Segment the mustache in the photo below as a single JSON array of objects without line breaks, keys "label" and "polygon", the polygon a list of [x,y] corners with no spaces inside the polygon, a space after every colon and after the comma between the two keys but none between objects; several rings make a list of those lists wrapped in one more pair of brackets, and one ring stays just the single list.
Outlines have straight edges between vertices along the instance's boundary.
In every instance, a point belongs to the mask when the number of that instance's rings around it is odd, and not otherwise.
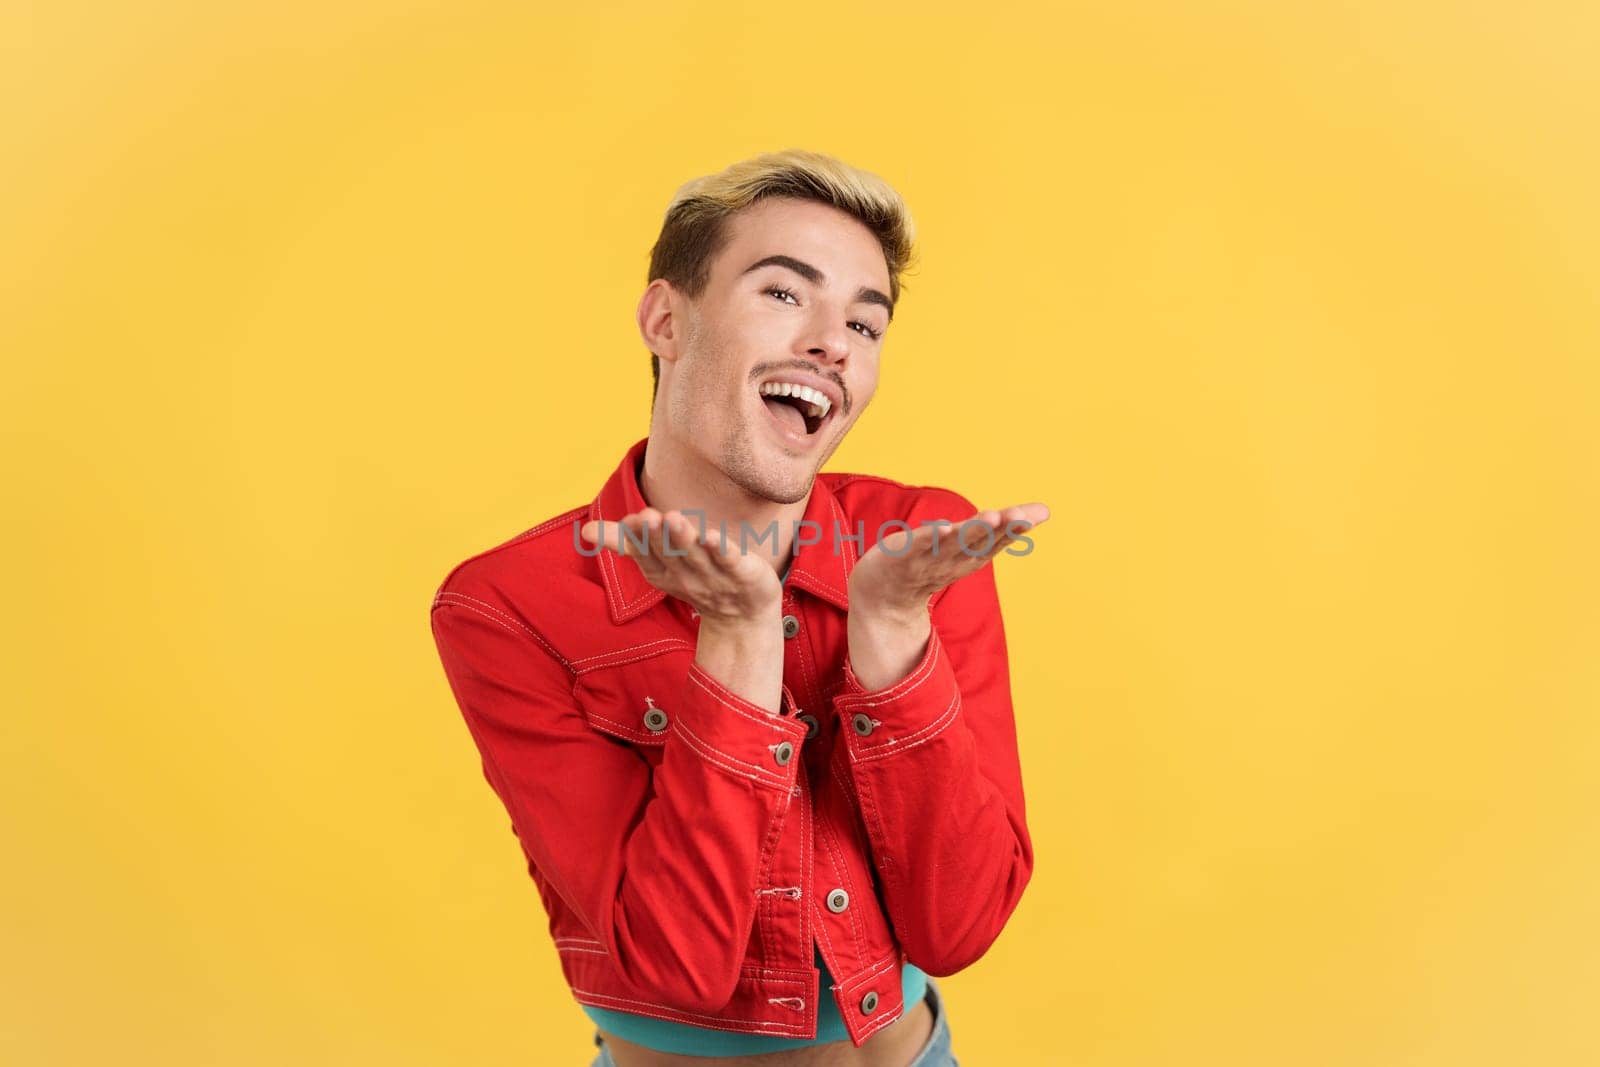
[{"label": "mustache", "polygon": [[754,385],[764,378],[781,371],[798,371],[825,379],[833,384],[839,389],[841,398],[841,413],[849,412],[854,407],[850,391],[839,374],[819,368],[813,363],[797,361],[761,364],[753,368],[749,378],[749,384]]}]

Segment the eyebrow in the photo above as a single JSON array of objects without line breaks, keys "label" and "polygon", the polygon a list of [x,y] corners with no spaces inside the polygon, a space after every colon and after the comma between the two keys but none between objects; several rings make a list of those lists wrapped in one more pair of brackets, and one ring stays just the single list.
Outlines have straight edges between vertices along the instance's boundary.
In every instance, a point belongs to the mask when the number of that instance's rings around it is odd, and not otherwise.
[{"label": "eyebrow", "polygon": [[[765,257],[748,266],[742,274],[748,274],[766,266],[773,265],[785,267],[795,272],[814,285],[824,286],[828,283],[822,271],[807,263],[788,255],[774,254]],[[864,285],[855,294],[855,302],[882,305],[887,311],[892,323],[894,308],[893,302],[882,292]]]}]

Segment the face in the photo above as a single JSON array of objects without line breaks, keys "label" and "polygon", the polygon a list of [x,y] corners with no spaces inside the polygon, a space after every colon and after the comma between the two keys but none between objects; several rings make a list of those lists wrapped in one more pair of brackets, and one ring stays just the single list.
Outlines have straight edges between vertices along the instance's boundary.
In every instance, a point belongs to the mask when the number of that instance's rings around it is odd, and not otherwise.
[{"label": "face", "polygon": [[[875,394],[881,345],[890,320],[888,271],[881,245],[866,227],[847,213],[814,201],[768,197],[733,218],[725,246],[712,263],[708,285],[698,300],[690,300],[663,280],[653,281],[640,306],[640,326],[661,361],[661,378],[652,433],[670,434],[675,447],[691,450],[754,496],[783,504],[804,500],[819,469],[836,448]],[[671,309],[671,324],[664,322],[663,308]]]}]

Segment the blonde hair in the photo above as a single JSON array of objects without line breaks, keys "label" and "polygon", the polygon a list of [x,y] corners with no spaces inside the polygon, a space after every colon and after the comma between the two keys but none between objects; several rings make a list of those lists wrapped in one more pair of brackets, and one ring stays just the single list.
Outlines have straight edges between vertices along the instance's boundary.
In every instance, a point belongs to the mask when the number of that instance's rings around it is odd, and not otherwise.
[{"label": "blonde hair", "polygon": [[[693,179],[679,188],[667,209],[662,229],[650,254],[648,281],[663,278],[691,298],[699,298],[709,281],[711,262],[727,243],[729,221],[743,209],[766,197],[789,197],[823,202],[852,215],[870,230],[881,244],[890,277],[890,300],[897,305],[902,285],[901,276],[911,267],[914,257],[915,225],[900,195],[883,179],[825,154],[799,149],[762,154],[733,164],[718,173]],[[652,353],[653,398],[659,383],[659,357]]]}]

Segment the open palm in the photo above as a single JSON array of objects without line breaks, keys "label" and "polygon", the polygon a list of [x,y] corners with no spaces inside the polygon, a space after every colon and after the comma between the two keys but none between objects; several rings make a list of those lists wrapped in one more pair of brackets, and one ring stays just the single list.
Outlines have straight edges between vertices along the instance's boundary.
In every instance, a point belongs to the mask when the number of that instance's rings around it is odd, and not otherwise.
[{"label": "open palm", "polygon": [[934,593],[984,566],[1018,540],[1025,531],[1045,522],[1051,513],[1045,503],[1033,502],[996,510],[983,510],[962,521],[945,520],[911,529],[898,529],[883,537],[852,568],[849,594],[851,599],[909,609],[925,604]]}]

